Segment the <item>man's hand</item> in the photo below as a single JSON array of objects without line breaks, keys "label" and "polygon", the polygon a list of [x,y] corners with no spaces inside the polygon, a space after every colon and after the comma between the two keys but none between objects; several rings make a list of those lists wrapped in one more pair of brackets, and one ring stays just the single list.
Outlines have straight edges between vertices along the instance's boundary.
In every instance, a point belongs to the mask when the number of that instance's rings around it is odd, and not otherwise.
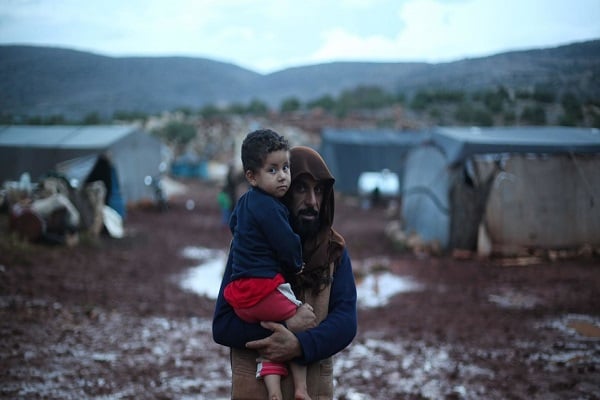
[{"label": "man's hand", "polygon": [[293,332],[298,332],[313,328],[317,325],[316,317],[314,313],[311,305],[305,303],[298,307],[295,314],[291,317],[285,321],[288,329]]},{"label": "man's hand", "polygon": [[263,327],[274,332],[269,337],[262,339],[253,341],[246,343],[246,348],[257,350],[262,357],[271,361],[280,362],[286,362],[294,358],[302,355],[302,350],[299,342],[295,335],[281,324],[273,322],[260,322]]}]

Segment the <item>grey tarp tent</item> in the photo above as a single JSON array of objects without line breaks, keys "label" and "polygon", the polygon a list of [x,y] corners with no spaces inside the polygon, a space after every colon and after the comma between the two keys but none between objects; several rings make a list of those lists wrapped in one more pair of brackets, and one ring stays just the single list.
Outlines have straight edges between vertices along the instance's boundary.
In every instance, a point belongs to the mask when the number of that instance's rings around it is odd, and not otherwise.
[{"label": "grey tarp tent", "polygon": [[101,126],[0,126],[0,181],[18,180],[22,173],[27,172],[36,180],[52,171],[58,171],[70,178],[81,178],[91,171],[100,156],[109,160],[117,175],[120,193],[124,204],[140,201],[145,198],[152,198],[153,191],[145,185],[144,178],[149,175],[156,176],[159,172],[162,145],[160,141],[135,125],[105,125]]},{"label": "grey tarp tent", "polygon": [[411,151],[406,160],[401,214],[405,232],[417,234],[426,243],[436,242],[443,250],[460,249],[476,250],[484,239],[491,247],[491,251],[502,254],[517,254],[523,250],[532,248],[555,249],[572,249],[587,245],[600,247],[600,131],[593,129],[558,127],[499,127],[495,128],[433,128],[429,141]]},{"label": "grey tarp tent", "polygon": [[424,135],[417,132],[409,132],[387,129],[325,129],[322,134],[322,139],[320,147],[320,152],[327,163],[336,180],[336,190],[349,194],[357,194],[359,176],[364,172],[379,172],[386,169],[397,174],[401,180],[404,170],[404,160],[410,149],[424,139]]}]

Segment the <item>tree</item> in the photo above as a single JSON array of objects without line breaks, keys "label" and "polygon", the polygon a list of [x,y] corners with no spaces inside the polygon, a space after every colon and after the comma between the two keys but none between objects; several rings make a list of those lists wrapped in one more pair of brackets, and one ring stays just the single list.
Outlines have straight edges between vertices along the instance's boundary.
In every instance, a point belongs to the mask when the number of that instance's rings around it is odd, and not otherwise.
[{"label": "tree", "polygon": [[561,104],[564,111],[564,115],[560,119],[560,124],[568,126],[575,126],[579,124],[583,119],[582,105],[577,97],[571,92],[566,92],[561,99]]},{"label": "tree", "polygon": [[82,122],[84,126],[85,125],[98,125],[102,123],[102,120],[98,112],[92,112],[85,115],[85,116]]},{"label": "tree", "polygon": [[433,102],[433,98],[429,92],[420,90],[414,96],[411,102],[410,107],[417,111],[423,111]]},{"label": "tree", "polygon": [[219,108],[212,104],[208,104],[204,106],[199,110],[199,114],[204,118],[208,119],[213,118],[220,115],[221,114],[221,110],[219,110]]},{"label": "tree", "polygon": [[441,89],[434,91],[430,94],[432,101],[436,102],[449,103],[458,103],[464,101],[465,97],[465,93],[457,90]]},{"label": "tree", "polygon": [[171,121],[163,127],[158,129],[153,132],[159,137],[163,139],[168,143],[174,144],[178,146],[183,146],[190,142],[196,135],[196,130],[194,126],[188,123],[176,121]]},{"label": "tree", "polygon": [[484,104],[489,111],[493,113],[499,113],[502,111],[505,98],[505,94],[500,91],[485,91],[482,99]]},{"label": "tree", "polygon": [[192,109],[189,107],[183,106],[175,108],[175,111],[181,113],[186,117],[191,115],[192,113]]},{"label": "tree", "polygon": [[475,108],[469,103],[462,103],[455,112],[455,118],[460,122],[464,124],[472,124],[478,126],[493,126],[493,119],[491,115],[483,109],[479,108]]},{"label": "tree", "polygon": [[318,98],[307,103],[307,108],[311,109],[320,108],[328,112],[333,111],[336,106],[336,101],[332,96],[328,95],[323,96]]},{"label": "tree", "polygon": [[145,121],[148,117],[146,113],[139,111],[130,111],[118,110],[113,113],[113,120],[130,121],[140,120]]},{"label": "tree", "polygon": [[516,114],[514,110],[507,110],[509,111],[505,111],[503,116],[504,124],[505,125],[513,125],[516,121]]},{"label": "tree", "polygon": [[556,95],[552,88],[547,85],[536,85],[532,96],[534,100],[543,103],[547,103],[547,104],[555,102]]},{"label": "tree", "polygon": [[535,106],[533,107],[525,107],[522,112],[520,118],[523,123],[533,125],[546,125],[546,114],[544,108],[540,106]]},{"label": "tree", "polygon": [[406,102],[406,95],[403,93],[401,92],[397,92],[393,99],[394,103],[403,104]]},{"label": "tree", "polygon": [[235,103],[230,104],[228,108],[228,112],[232,114],[236,114],[241,115],[246,114],[247,110],[245,106],[243,104],[235,102]]},{"label": "tree", "polygon": [[359,86],[352,90],[343,91],[338,99],[338,106],[348,110],[365,109],[378,109],[393,104],[394,98],[392,95],[386,92],[382,88],[375,86]]},{"label": "tree", "polygon": [[268,114],[268,107],[265,102],[262,101],[258,99],[253,99],[249,104],[247,110],[249,114],[257,116],[264,115]]},{"label": "tree", "polygon": [[460,122],[466,124],[471,122],[472,118],[473,110],[472,106],[468,103],[464,102],[459,105],[454,114],[455,119]]},{"label": "tree", "polygon": [[492,126],[493,124],[493,119],[491,114],[486,111],[482,109],[475,109],[472,114],[472,123],[477,126]]},{"label": "tree", "polygon": [[59,114],[54,114],[56,115],[51,115],[45,118],[44,120],[44,124],[47,125],[63,125],[67,123],[67,122],[64,116]]},{"label": "tree", "polygon": [[526,89],[517,89],[516,92],[516,98],[522,100],[527,100],[531,98],[532,96],[531,91],[530,91]]},{"label": "tree", "polygon": [[0,112],[0,124],[6,125],[10,125],[14,123],[16,118],[13,115],[9,113]]},{"label": "tree", "polygon": [[300,101],[295,97],[288,97],[282,101],[280,108],[281,113],[288,113],[297,111],[300,109],[301,105]]},{"label": "tree", "polygon": [[592,124],[591,122],[592,127],[596,128],[600,128],[600,113],[593,113],[592,116]]},{"label": "tree", "polygon": [[28,116],[26,119],[26,123],[29,125],[43,125],[43,119],[41,116],[37,115],[33,116]]}]

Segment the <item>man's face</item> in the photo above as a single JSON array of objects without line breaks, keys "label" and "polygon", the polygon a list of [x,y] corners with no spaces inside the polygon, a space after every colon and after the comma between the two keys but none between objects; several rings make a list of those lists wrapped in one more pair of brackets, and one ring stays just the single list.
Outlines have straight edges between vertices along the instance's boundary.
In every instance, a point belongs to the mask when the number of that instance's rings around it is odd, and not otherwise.
[{"label": "man's face", "polygon": [[319,230],[320,226],[320,222],[319,213],[323,198],[324,188],[324,184],[307,175],[300,175],[292,184],[290,190],[291,192],[289,208],[292,216],[292,225],[296,233],[298,233],[302,239],[304,239],[316,234]]}]

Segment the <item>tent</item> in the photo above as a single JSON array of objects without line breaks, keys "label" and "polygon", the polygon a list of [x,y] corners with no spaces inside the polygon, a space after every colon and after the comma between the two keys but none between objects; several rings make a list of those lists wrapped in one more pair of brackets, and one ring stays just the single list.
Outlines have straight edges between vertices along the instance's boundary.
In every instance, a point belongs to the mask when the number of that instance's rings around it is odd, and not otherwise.
[{"label": "tent", "polygon": [[145,198],[152,198],[154,192],[144,184],[145,176],[158,176],[161,159],[161,142],[135,125],[108,125],[104,126],[0,126],[0,181],[17,180],[26,171],[35,181],[53,171],[62,174],[72,182],[83,183],[92,179],[103,180],[107,185],[107,191],[111,196],[108,200],[113,208],[123,214],[125,204],[137,202]]},{"label": "tent", "polygon": [[550,249],[575,249],[587,245],[600,247],[600,134],[597,129],[554,127],[440,128],[433,129],[429,140],[411,151],[406,160],[401,215],[405,232],[416,234],[426,243],[435,243],[445,250],[457,249],[482,250],[484,243],[488,254],[516,255],[533,248]]},{"label": "tent", "polygon": [[[381,129],[325,129],[322,134],[322,140],[320,148],[320,152],[330,169],[336,180],[335,186],[338,191],[349,194],[358,194],[358,184],[359,178],[363,172],[380,172],[387,170],[397,175],[400,179],[403,175],[405,158],[409,150],[424,139],[424,135],[417,132],[410,132]],[[403,182],[399,182],[400,189]]]}]

